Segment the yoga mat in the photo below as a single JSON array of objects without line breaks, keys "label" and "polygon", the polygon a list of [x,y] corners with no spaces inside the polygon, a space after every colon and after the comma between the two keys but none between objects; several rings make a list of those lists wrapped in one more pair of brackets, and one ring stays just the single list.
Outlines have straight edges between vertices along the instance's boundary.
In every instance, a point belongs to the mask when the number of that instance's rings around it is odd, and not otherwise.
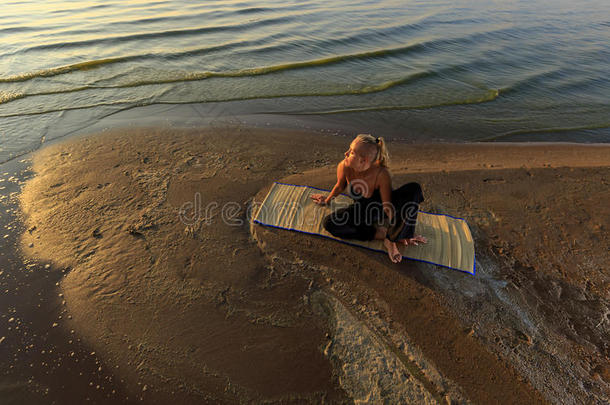
[{"label": "yoga mat", "polygon": [[[321,206],[314,203],[310,196],[321,191],[326,192],[330,191],[308,186],[287,184],[275,182],[253,218],[253,222],[262,225],[310,234],[322,236],[352,245],[358,246],[386,253],[382,241],[363,241],[336,238],[322,227],[322,219],[332,211],[350,205],[354,200],[343,194],[339,195],[332,201],[330,206]],[[416,234],[423,235],[428,239],[428,243],[415,246],[399,246],[400,251],[404,258],[433,264],[469,273],[475,275],[475,255],[473,239],[469,228],[465,220],[447,215],[430,213],[419,211],[415,230]]]}]

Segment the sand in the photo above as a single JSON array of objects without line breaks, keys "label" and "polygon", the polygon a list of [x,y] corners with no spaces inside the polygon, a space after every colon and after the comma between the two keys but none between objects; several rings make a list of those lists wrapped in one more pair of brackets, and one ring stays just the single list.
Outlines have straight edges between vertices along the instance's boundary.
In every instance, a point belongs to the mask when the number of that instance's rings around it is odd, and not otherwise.
[{"label": "sand", "polygon": [[478,403],[605,403],[610,398],[609,331],[608,175],[610,171],[610,147],[597,145],[457,144],[390,144],[394,186],[410,180],[422,183],[426,199],[421,209],[466,218],[474,234],[477,250],[476,276],[409,261],[394,266],[384,255],[314,237],[250,224],[248,208],[262,199],[273,180],[331,188],[335,165],[351,139],[303,132],[253,129],[236,126],[203,130],[144,128],[111,131],[51,145],[36,153],[31,166],[36,175],[26,183],[20,196],[26,227],[20,249],[30,260],[47,261],[67,272],[58,286],[67,310],[57,327],[76,331],[125,385],[116,401],[136,398],[148,403],[322,402],[339,403],[390,401]]}]

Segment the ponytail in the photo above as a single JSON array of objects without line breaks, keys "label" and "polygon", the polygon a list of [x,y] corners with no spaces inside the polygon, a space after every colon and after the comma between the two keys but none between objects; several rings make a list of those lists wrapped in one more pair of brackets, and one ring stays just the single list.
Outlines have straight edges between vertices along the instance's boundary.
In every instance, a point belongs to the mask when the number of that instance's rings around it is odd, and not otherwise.
[{"label": "ponytail", "polygon": [[389,164],[389,156],[384,138],[383,137],[379,137],[377,138],[378,148],[378,152],[377,159],[379,163],[380,166],[388,168]]},{"label": "ponytail", "polygon": [[369,134],[360,134],[355,138],[366,145],[370,145],[372,150],[376,152],[374,157],[374,161],[377,161],[381,167],[389,167],[389,155],[387,150],[386,143],[383,137],[374,137]]}]

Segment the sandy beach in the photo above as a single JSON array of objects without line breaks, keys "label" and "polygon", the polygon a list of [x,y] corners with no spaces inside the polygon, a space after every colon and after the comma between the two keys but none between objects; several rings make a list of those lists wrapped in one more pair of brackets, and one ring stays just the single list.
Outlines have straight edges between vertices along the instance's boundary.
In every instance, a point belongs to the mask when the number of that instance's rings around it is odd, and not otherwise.
[{"label": "sandy beach", "polygon": [[[329,189],[334,184],[335,167],[352,138],[312,133],[231,126],[205,129],[145,128],[117,129],[49,145],[32,155],[32,175],[19,194],[24,231],[18,244],[24,258],[37,263],[48,263],[58,276],[44,286],[59,298],[47,326],[79,338],[100,359],[100,378],[121,382],[98,397],[97,402],[166,404],[209,403],[521,403],[606,404],[610,399],[610,276],[608,184],[610,172],[610,146],[574,144],[419,144],[389,143],[394,187],[411,180],[421,183],[426,198],[421,210],[465,218],[474,234],[477,262],[476,276],[413,261],[392,264],[386,255],[312,236],[250,224],[250,208],[263,199],[274,180]],[[9,329],[5,344],[21,332]],[[51,395],[62,397],[50,384]]]}]

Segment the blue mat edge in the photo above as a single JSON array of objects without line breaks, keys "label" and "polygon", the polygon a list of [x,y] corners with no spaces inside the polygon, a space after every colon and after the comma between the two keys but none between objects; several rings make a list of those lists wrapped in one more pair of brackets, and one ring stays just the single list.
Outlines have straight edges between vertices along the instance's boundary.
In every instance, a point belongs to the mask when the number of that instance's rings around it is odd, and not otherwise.
[{"label": "blue mat edge", "polygon": [[[342,243],[378,252],[387,253],[385,250],[371,248],[344,240],[316,233],[308,232],[296,229],[267,224],[254,219],[253,223],[278,229],[283,229],[315,236],[319,236]],[[419,259],[415,259],[404,256],[401,256],[405,259],[421,262],[466,273],[474,276],[476,272],[476,249],[474,255],[474,260],[472,273],[468,271],[448,266]],[[326,192],[330,192],[330,190],[306,185],[300,185],[278,182],[274,182],[274,184],[309,188]],[[426,212],[420,210],[419,212],[425,213],[431,215],[446,216],[455,219],[461,220],[467,223],[463,218],[456,217],[446,214],[439,214]],[[342,193],[344,195],[348,197],[347,195]]]}]

